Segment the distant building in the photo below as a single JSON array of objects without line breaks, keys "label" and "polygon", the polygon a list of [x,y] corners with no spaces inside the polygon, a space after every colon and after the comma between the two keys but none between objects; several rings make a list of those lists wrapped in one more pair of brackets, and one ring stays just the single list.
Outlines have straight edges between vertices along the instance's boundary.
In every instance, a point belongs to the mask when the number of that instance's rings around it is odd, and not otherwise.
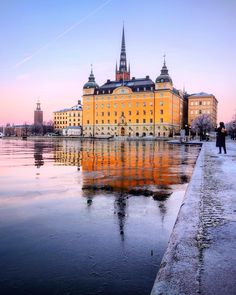
[{"label": "distant building", "polygon": [[[30,136],[31,134],[31,126],[26,124],[22,125],[15,125],[11,127],[12,131],[11,135],[18,136],[18,137],[25,136]],[[6,129],[8,129],[7,126]],[[8,136],[10,135],[9,133]]]},{"label": "distant building", "polygon": [[128,70],[127,68],[124,30],[123,28],[122,36],[120,60],[119,70],[116,64],[115,81],[107,80],[107,82],[101,86],[97,85],[92,69],[88,79],[83,88],[83,136],[99,136],[103,135],[124,136],[143,136],[152,135],[156,136],[167,137],[179,132],[184,123],[184,98],[182,92],[174,88],[172,80],[169,75],[165,60],[160,74],[154,82],[147,76],[143,78],[130,78],[130,66]]},{"label": "distant building", "polygon": [[39,100],[36,105],[37,105],[36,108],[36,110],[34,112],[34,125],[43,125],[43,110],[42,112],[41,108]]},{"label": "distant building", "polygon": [[67,136],[81,136],[82,134],[82,126],[71,126],[64,128],[62,131],[62,135]]},{"label": "distant building", "polygon": [[211,115],[210,116],[214,127],[215,126],[217,125],[217,108],[218,102],[214,95],[202,92],[194,94],[188,96],[188,123],[190,126],[194,119],[203,114]]},{"label": "distant building", "polygon": [[54,128],[61,131],[65,128],[73,126],[82,126],[82,108],[81,101],[79,100],[77,105],[74,106],[70,108],[67,108],[57,111],[54,112],[54,120],[53,118],[54,124]]}]

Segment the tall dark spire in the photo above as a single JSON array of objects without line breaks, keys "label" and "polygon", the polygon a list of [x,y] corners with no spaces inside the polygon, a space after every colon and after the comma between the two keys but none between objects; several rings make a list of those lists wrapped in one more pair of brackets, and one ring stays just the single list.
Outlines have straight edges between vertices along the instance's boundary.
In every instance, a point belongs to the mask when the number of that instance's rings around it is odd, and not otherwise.
[{"label": "tall dark spire", "polygon": [[126,52],[125,42],[125,38],[124,27],[123,25],[122,38],[121,49],[120,58],[120,62],[119,71],[122,72],[126,72],[127,70]]},{"label": "tall dark spire", "polygon": [[130,72],[128,71],[127,70],[126,50],[125,41],[125,37],[124,26],[123,24],[122,36],[121,49],[120,58],[119,71],[116,70],[116,80],[129,80],[130,78]]}]

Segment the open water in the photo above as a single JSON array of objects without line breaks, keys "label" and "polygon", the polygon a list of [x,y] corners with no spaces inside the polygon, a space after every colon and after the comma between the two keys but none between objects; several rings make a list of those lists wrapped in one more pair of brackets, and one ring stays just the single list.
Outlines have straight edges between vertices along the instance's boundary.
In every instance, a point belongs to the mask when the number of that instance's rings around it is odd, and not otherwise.
[{"label": "open water", "polygon": [[164,142],[138,141],[129,142],[111,141],[81,141],[69,139],[54,139],[30,140],[0,139],[0,294],[32,295],[42,294],[89,295],[95,294],[114,295],[144,295],[150,293],[154,281],[187,186],[191,176],[199,151],[197,146],[170,145]]}]

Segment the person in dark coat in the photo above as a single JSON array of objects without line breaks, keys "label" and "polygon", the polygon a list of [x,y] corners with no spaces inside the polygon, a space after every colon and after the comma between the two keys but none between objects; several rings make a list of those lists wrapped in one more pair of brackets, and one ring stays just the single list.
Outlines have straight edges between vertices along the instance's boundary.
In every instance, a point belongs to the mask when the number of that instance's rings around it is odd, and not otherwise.
[{"label": "person in dark coat", "polygon": [[220,124],[218,125],[220,125],[217,129],[216,146],[219,147],[219,154],[221,154],[222,148],[223,147],[225,155],[226,153],[226,149],[225,138],[227,134],[227,130],[225,128],[224,122],[220,122]]}]

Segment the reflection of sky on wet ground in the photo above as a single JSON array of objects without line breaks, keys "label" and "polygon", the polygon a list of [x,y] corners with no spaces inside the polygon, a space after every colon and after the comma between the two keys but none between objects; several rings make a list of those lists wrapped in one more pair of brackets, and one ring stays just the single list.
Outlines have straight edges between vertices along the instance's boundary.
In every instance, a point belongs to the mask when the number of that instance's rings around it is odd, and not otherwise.
[{"label": "reflection of sky on wet ground", "polygon": [[[199,150],[197,147],[171,146],[162,142],[110,142],[102,141],[92,142],[88,141],[80,142],[73,140],[52,140],[39,141],[0,140],[0,179],[1,183],[0,200],[0,233],[1,237],[0,250],[0,284],[4,294],[84,294],[149,294],[154,280],[182,199],[186,184],[191,173]],[[139,189],[144,188],[153,192],[168,188],[172,193],[170,197],[156,202],[153,195],[147,196],[126,193],[132,188]]]}]

